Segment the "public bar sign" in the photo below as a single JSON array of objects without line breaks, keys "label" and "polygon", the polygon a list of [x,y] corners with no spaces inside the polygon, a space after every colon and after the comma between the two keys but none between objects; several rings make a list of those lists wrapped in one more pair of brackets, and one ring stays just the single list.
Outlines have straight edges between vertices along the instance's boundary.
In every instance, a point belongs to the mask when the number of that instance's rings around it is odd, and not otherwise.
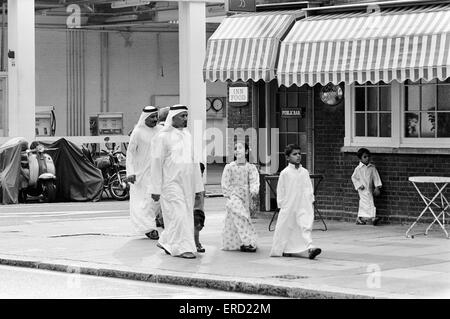
[{"label": "public bar sign", "polygon": [[305,111],[304,108],[281,108],[281,117],[286,118],[303,118],[304,116]]},{"label": "public bar sign", "polygon": [[256,0],[226,0],[225,3],[225,11],[228,12],[255,12],[256,10]]}]

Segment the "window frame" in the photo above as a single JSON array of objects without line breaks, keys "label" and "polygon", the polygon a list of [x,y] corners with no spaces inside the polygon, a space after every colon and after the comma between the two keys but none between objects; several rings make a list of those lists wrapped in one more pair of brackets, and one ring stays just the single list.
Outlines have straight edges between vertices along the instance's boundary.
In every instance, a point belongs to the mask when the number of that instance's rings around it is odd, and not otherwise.
[{"label": "window frame", "polygon": [[434,138],[424,137],[406,137],[404,133],[405,121],[405,107],[405,83],[400,83],[394,80],[390,83],[391,87],[391,138],[381,137],[359,137],[355,136],[356,131],[355,118],[355,84],[345,84],[345,91],[348,93],[345,99],[345,128],[344,147],[361,147],[363,146],[375,148],[412,148],[421,149],[442,148],[449,149],[450,141],[450,137],[438,137]]}]

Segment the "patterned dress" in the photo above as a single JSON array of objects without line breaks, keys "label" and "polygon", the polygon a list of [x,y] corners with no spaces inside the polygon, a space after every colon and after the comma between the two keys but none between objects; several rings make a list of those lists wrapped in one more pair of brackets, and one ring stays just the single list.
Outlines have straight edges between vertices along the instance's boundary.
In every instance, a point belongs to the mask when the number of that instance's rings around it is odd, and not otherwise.
[{"label": "patterned dress", "polygon": [[250,195],[257,195],[259,191],[259,174],[257,168],[252,164],[247,163],[240,165],[235,162],[231,162],[225,166],[222,176],[221,183],[224,197],[227,199],[226,204],[226,216],[222,235],[223,241],[223,250],[239,250],[242,245],[250,245],[256,247],[257,236],[250,217]]}]

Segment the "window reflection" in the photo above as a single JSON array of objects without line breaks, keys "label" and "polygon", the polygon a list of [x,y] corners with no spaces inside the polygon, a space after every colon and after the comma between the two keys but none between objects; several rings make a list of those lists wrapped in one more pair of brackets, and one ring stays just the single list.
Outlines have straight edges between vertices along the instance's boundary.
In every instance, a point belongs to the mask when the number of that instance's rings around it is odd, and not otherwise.
[{"label": "window reflection", "polygon": [[405,137],[422,138],[427,138],[450,137],[450,83],[447,81],[441,81],[433,80],[428,82],[424,81],[413,82],[407,81],[405,85],[405,111],[409,111],[413,110],[418,112],[405,112]]}]

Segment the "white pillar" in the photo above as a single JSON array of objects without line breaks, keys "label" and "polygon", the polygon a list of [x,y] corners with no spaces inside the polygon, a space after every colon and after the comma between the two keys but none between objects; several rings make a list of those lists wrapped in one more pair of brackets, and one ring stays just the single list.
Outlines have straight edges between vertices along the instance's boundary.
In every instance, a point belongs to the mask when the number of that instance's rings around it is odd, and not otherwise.
[{"label": "white pillar", "polygon": [[15,52],[15,59],[8,58],[8,117],[9,137],[21,136],[26,138],[30,143],[35,137],[35,11],[35,7],[34,0],[8,0],[8,49]]},{"label": "white pillar", "polygon": [[183,2],[179,1],[179,45],[180,99],[180,103],[189,106],[189,127],[194,139],[194,151],[197,160],[201,160],[206,166],[206,148],[204,134],[206,127],[206,85],[203,79],[203,65],[206,48],[206,33],[205,2]]}]

